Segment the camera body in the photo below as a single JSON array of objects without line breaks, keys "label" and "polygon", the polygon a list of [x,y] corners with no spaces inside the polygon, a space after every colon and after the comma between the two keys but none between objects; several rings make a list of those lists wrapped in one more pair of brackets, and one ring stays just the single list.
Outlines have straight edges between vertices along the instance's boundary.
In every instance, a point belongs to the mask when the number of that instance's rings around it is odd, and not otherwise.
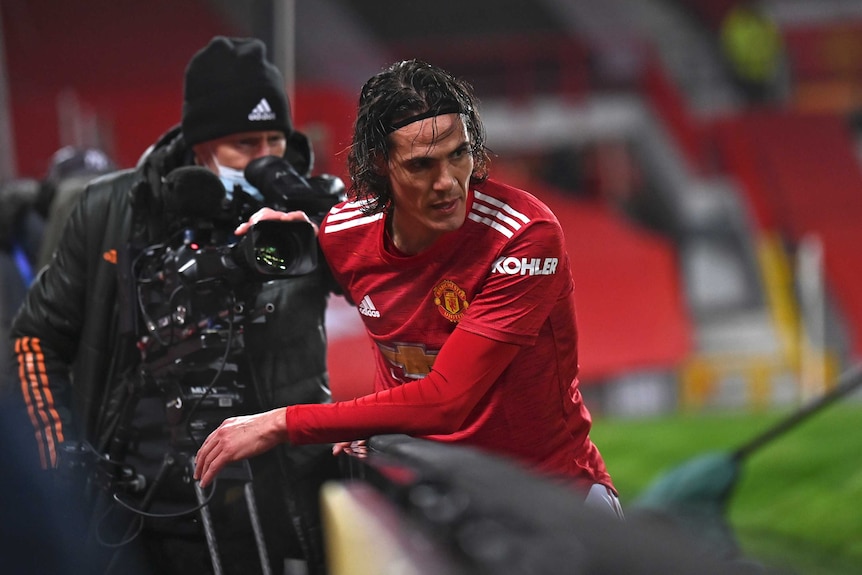
[{"label": "camera body", "polygon": [[320,218],[343,197],[344,185],[332,180],[305,180],[280,158],[270,157],[254,160],[245,171],[264,196],[263,203],[236,187],[229,199],[219,179],[205,168],[187,167],[176,169],[165,180],[170,199],[165,204],[172,225],[168,241],[145,247],[132,263],[132,274],[139,319],[136,331],[144,395],[160,394],[165,399],[166,419],[174,448],[194,449],[213,428],[244,405],[251,392],[236,372],[245,350],[244,331],[250,322],[266,321],[265,316],[273,310],[265,303],[258,304],[256,296],[264,282],[309,274],[318,267],[318,249],[314,227],[307,221],[264,220],[254,224],[244,236],[236,237],[233,230],[264,205],[285,211],[300,209],[313,218]]}]

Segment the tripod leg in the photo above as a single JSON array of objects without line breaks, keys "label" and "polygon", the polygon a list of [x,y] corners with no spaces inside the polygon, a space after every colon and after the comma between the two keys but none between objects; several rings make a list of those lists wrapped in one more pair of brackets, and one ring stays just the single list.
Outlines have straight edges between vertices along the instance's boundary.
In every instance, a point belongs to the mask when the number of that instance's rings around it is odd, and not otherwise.
[{"label": "tripod leg", "polygon": [[[253,488],[252,474],[250,465],[246,459],[243,463],[243,473],[235,475],[232,479],[241,479],[243,483],[243,491],[247,509],[253,532],[261,566],[262,575],[272,575],[270,564]],[[198,482],[193,482],[198,502],[201,506],[200,514],[213,566],[214,575],[222,575],[223,573],[216,536],[211,515],[208,507],[205,503],[206,498]],[[189,462],[194,467],[194,460]]]},{"label": "tripod leg", "polygon": [[194,481],[194,487],[198,503],[203,506],[199,510],[213,567],[214,575],[222,575],[223,573],[219,552],[211,515],[208,506],[205,504],[206,498],[198,482]]},{"label": "tripod leg", "polygon": [[[249,516],[253,530],[258,551],[263,575],[271,575],[271,571],[269,563],[268,555],[255,499],[252,482],[249,479],[244,486],[244,493],[247,505]],[[244,465],[248,466],[247,460]]]}]

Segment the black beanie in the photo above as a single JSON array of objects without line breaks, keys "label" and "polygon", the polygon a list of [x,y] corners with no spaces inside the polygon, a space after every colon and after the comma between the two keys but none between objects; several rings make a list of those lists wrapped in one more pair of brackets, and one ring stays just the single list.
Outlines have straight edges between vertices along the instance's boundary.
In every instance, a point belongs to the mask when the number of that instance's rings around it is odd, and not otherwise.
[{"label": "black beanie", "polygon": [[279,130],[289,135],[292,129],[283,79],[277,68],[266,60],[266,47],[260,40],[232,38],[216,36],[208,45],[193,56],[185,71],[182,131],[186,142],[189,146],[231,134],[250,131]]}]

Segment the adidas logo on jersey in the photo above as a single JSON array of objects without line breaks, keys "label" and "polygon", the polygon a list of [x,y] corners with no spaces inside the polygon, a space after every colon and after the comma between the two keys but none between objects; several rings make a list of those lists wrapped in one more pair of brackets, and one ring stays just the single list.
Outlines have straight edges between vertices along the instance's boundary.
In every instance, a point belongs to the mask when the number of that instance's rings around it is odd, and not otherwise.
[{"label": "adidas logo on jersey", "polygon": [[249,121],[261,121],[274,120],[276,116],[267,100],[264,97],[253,109],[248,116]]},{"label": "adidas logo on jersey", "polygon": [[360,302],[358,306],[358,311],[363,315],[369,317],[378,318],[380,317],[380,313],[376,308],[368,295],[366,295]]}]

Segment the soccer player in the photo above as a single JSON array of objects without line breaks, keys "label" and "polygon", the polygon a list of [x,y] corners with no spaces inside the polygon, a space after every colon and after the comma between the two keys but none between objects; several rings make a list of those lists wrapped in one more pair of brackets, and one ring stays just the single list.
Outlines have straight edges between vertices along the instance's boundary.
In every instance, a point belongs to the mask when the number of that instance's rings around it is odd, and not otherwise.
[{"label": "soccer player", "polygon": [[[621,516],[618,499],[601,454],[590,439],[591,418],[578,389],[577,335],[572,277],[561,228],[551,210],[529,193],[489,179],[484,130],[470,86],[443,70],[418,60],[398,62],[369,80],[362,89],[349,162],[352,183],[349,200],[333,208],[320,226],[319,240],[327,260],[346,297],[356,305],[376,350],[375,393],[330,405],[299,405],[226,420],[205,442],[197,456],[196,477],[205,487],[228,462],[255,455],[283,442],[294,444],[335,442],[334,453],[350,449],[350,442],[385,433],[402,433],[438,441],[468,445],[517,460],[541,474],[563,479],[583,492],[586,500]],[[261,219],[282,217],[277,211],[263,210],[241,229]]]}]

